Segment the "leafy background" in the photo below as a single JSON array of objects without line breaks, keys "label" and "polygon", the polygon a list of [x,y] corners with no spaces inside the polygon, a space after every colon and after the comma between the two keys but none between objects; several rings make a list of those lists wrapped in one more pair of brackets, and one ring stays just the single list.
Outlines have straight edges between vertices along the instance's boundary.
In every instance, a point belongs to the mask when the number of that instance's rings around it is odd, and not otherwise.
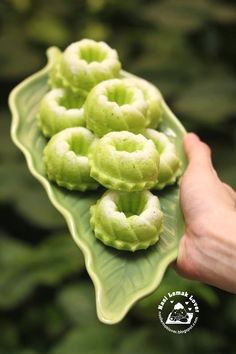
[{"label": "leafy background", "polygon": [[[227,293],[203,284],[183,279],[170,268],[157,292],[136,304],[124,321],[117,325],[109,326],[99,323],[95,313],[94,289],[86,272],[81,254],[69,235],[63,219],[51,206],[42,188],[29,174],[23,156],[13,145],[9,137],[10,115],[7,105],[7,98],[10,91],[17,83],[46,64],[45,49],[52,44],[64,49],[70,42],[86,37],[106,41],[118,50],[125,69],[151,80],[161,89],[169,105],[187,128],[195,131],[212,147],[214,164],[221,178],[236,188],[235,154],[236,150],[236,73],[235,66],[236,6],[234,1],[200,0],[196,1],[180,0],[153,1],[149,0],[50,0],[0,0],[0,79],[1,88],[0,131],[0,213],[1,217],[0,236],[0,354],[111,354],[224,353],[236,353],[235,342],[236,320],[236,297]],[[164,293],[182,288],[193,293],[200,302],[200,318],[198,324],[189,334],[182,336],[171,334],[162,327],[157,318],[157,306]]]}]

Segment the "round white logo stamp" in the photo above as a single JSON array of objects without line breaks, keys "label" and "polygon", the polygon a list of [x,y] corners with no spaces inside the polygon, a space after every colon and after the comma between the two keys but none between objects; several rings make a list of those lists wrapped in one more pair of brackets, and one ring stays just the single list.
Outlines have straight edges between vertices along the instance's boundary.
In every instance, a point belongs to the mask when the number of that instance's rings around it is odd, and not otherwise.
[{"label": "round white logo stamp", "polygon": [[158,314],[160,321],[164,327],[169,331],[173,333],[180,334],[184,334],[190,331],[196,324],[198,320],[199,311],[199,307],[197,302],[193,295],[190,294],[186,291],[173,291],[164,296],[158,306]]}]

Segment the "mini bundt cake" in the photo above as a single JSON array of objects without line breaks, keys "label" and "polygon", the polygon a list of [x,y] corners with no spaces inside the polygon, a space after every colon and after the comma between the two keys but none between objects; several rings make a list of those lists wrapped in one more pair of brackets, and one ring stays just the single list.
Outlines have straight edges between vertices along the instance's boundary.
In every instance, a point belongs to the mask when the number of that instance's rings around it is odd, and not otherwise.
[{"label": "mini bundt cake", "polygon": [[140,134],[137,135],[127,131],[123,131],[119,132],[112,132],[105,135],[98,141],[95,148],[90,156],[91,170],[91,176],[104,186],[110,189],[114,189],[124,191],[140,191],[145,189],[149,189],[156,185],[159,171],[159,154],[153,142]]},{"label": "mini bundt cake", "polygon": [[93,89],[88,96],[85,103],[85,114],[87,127],[100,137],[112,131],[118,131],[125,130],[137,133],[141,132],[146,126],[146,116],[147,104],[144,99],[142,91],[135,86],[132,82],[119,79],[114,79],[102,82],[93,88]]},{"label": "mini bundt cake", "polygon": [[80,95],[69,92],[62,88],[58,88],[50,91],[44,96],[39,107],[39,111],[37,116],[38,120],[38,125],[43,134],[47,137],[50,137],[64,129],[74,127],[85,127],[85,121],[84,110],[83,105],[86,97]]},{"label": "mini bundt cake", "polygon": [[44,150],[44,162],[48,179],[55,182],[60,186],[72,190],[84,191],[91,189],[95,189],[98,187],[98,183],[90,176],[90,166],[88,156],[92,149],[93,149],[96,138],[88,129],[80,127],[76,127],[74,128],[68,128],[58,133],[51,138]]},{"label": "mini bundt cake", "polygon": [[163,215],[160,206],[159,199],[149,191],[135,192],[130,193],[114,191],[108,191],[90,208],[91,214],[91,218],[90,222],[96,237],[101,240],[104,244],[121,250],[134,251],[141,249],[145,249],[154,244],[158,241],[162,228]]}]

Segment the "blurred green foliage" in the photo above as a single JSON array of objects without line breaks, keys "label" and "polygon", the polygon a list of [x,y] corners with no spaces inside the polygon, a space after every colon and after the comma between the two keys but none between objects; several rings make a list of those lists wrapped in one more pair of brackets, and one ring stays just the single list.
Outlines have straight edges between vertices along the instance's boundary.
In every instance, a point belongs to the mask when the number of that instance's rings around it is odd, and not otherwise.
[{"label": "blurred green foliage", "polygon": [[[204,0],[193,1],[185,0],[131,0],[127,1],[113,0],[1,0],[0,5],[0,76],[2,101],[0,115],[0,209],[1,215],[0,246],[0,354],[111,354],[224,353],[235,353],[236,307],[236,297],[199,283],[183,279],[170,269],[166,275],[159,289],[134,307],[123,322],[111,327],[98,322],[95,311],[94,289],[85,271],[82,254],[71,239],[63,219],[51,205],[40,185],[30,176],[23,157],[12,143],[9,136],[10,116],[7,110],[7,97],[11,89],[20,81],[43,66],[46,62],[45,51],[48,46],[56,45],[63,49],[71,42],[86,37],[106,41],[119,52],[124,68],[148,79],[158,86],[172,109],[188,129],[196,131],[212,147],[214,163],[219,174],[224,181],[236,187],[235,155],[236,151],[236,72],[235,68],[236,50],[236,5],[234,1]],[[171,334],[162,327],[157,318],[157,305],[164,294],[181,288],[193,293],[200,301],[200,321],[188,335],[180,336]]]}]

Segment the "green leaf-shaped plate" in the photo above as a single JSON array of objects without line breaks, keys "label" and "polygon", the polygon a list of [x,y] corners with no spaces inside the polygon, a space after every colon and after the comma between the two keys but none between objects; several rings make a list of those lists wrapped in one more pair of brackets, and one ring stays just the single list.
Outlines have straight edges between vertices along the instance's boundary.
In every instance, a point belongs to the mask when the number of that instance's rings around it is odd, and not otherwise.
[{"label": "green leaf-shaped plate", "polygon": [[[81,193],[68,191],[58,187],[46,178],[43,164],[42,155],[46,140],[38,130],[35,118],[39,102],[48,89],[47,80],[48,74],[58,50],[57,48],[53,47],[48,50],[49,61],[45,68],[24,81],[13,90],[10,96],[10,106],[13,117],[11,133],[15,143],[25,155],[30,172],[39,180],[46,190],[50,200],[66,219],[71,235],[84,254],[87,270],[95,286],[97,311],[98,317],[102,322],[110,324],[116,323],[122,319],[133,304],[139,299],[153,292],[160,283],[166,268],[176,258],[179,241],[184,229],[184,224],[179,205],[179,190],[178,186],[169,187],[158,193],[164,214],[164,229],[159,242],[145,251],[140,251],[133,253],[115,250],[102,244],[93,234],[89,221],[90,217],[89,208],[103,192]],[[161,129],[176,139],[178,153],[182,161],[182,173],[185,167],[185,158],[181,140],[186,131],[165,104],[165,115]],[[124,76],[129,74],[123,72]]]}]

